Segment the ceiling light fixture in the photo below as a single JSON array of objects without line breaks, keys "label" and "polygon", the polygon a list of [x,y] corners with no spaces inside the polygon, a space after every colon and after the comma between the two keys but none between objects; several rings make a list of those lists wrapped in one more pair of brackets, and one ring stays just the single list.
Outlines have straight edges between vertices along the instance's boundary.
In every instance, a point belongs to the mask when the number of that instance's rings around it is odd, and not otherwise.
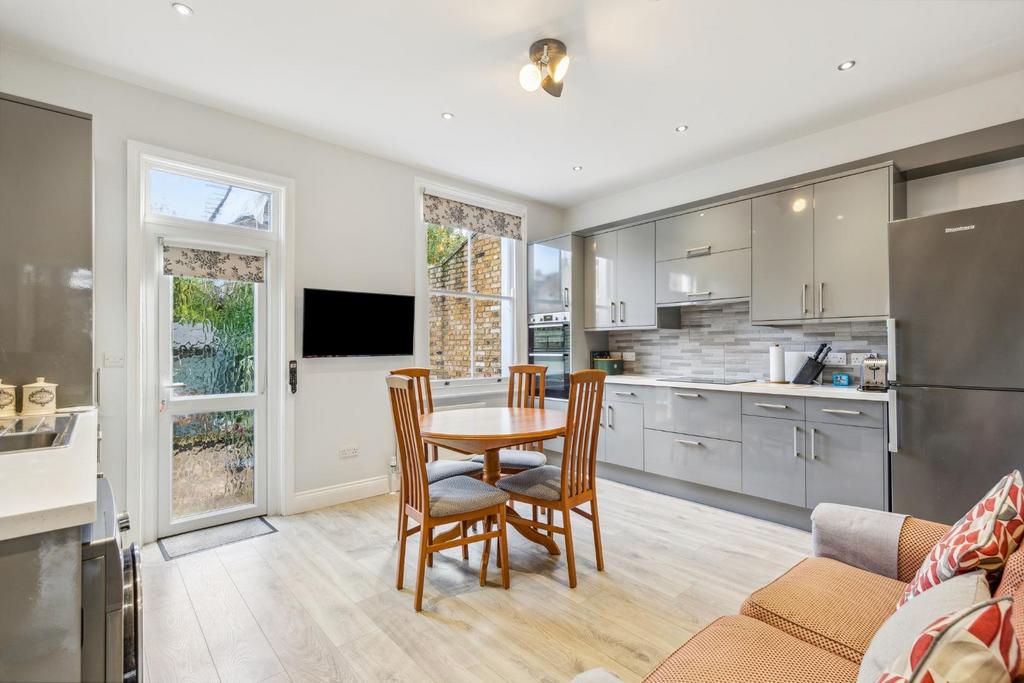
[{"label": "ceiling light fixture", "polygon": [[856,61],[852,60],[848,60],[838,65],[837,68],[840,71],[847,71],[851,69],[856,65]]},{"label": "ceiling light fixture", "polygon": [[540,88],[552,96],[560,97],[562,92],[564,79],[570,65],[570,60],[564,43],[555,39],[547,38],[536,41],[532,44],[529,51],[530,61],[519,70],[519,83],[524,90],[532,92]]},{"label": "ceiling light fixture", "polygon": [[454,118],[454,114],[450,112],[445,112],[441,113],[441,118],[445,120],[450,120]]},{"label": "ceiling light fixture", "polygon": [[176,2],[171,4],[171,6],[179,15],[186,16],[190,16],[194,14],[193,8],[183,3]]},{"label": "ceiling light fixture", "polygon": [[572,167],[572,170],[575,172],[579,172],[583,170],[583,167],[580,165],[576,165]]},{"label": "ceiling light fixture", "polygon": [[684,124],[685,125],[680,125],[676,127],[675,126],[675,131],[679,133],[680,133],[684,132],[688,130],[689,126]]}]

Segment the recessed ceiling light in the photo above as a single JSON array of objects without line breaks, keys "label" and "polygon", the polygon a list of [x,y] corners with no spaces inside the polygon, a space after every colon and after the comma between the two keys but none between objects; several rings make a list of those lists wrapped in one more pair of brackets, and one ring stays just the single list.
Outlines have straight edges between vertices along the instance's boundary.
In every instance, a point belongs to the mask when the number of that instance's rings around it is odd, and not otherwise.
[{"label": "recessed ceiling light", "polygon": [[575,172],[579,172],[583,170],[583,167],[580,165],[576,165],[572,167],[572,170]]},{"label": "recessed ceiling light", "polygon": [[852,69],[856,65],[856,61],[852,60],[848,60],[838,65],[837,69],[841,71],[846,71]]},{"label": "recessed ceiling light", "polygon": [[171,7],[179,14],[183,16],[190,16],[194,14],[193,8],[188,5],[183,3],[176,2],[171,4]]},{"label": "recessed ceiling light", "polygon": [[454,114],[450,112],[444,112],[441,114],[441,118],[445,120],[450,120],[454,118]]},{"label": "recessed ceiling light", "polygon": [[684,132],[688,130],[689,126],[684,124],[685,125],[680,125],[675,127],[675,131],[680,133]]}]

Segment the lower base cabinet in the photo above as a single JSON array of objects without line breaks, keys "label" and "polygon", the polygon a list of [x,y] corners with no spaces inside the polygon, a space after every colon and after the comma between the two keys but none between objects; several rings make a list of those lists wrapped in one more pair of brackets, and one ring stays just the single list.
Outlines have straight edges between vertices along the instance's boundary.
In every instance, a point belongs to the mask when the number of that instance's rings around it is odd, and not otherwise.
[{"label": "lower base cabinet", "polygon": [[602,436],[604,461],[615,465],[637,469],[644,469],[644,405],[640,403],[609,400],[605,407],[605,428]]},{"label": "lower base cabinet", "polygon": [[806,505],[805,482],[805,426],[803,421],[747,416],[743,416],[742,493],[801,507]]},{"label": "lower base cabinet", "polygon": [[730,491],[741,492],[742,445],[736,442],[648,429],[644,436],[644,468],[646,472]]},{"label": "lower base cabinet", "polygon": [[885,459],[879,455],[885,450],[883,430],[845,425],[807,422],[806,505],[810,509],[823,502],[837,503],[876,509],[885,509]]}]

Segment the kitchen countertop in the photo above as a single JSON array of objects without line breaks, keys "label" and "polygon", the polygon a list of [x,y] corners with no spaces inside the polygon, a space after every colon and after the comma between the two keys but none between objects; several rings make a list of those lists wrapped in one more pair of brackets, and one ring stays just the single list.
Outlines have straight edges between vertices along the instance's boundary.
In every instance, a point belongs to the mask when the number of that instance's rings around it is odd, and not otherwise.
[{"label": "kitchen countertop", "polygon": [[77,413],[77,422],[70,443],[64,447],[0,453],[0,541],[94,522],[96,505],[97,447],[97,415],[94,408]]},{"label": "kitchen countertop", "polygon": [[735,384],[718,384],[691,382],[660,381],[656,375],[621,374],[623,375],[609,375],[606,379],[606,384],[621,384],[625,385],[682,388],[715,391],[727,391],[743,393],[796,396],[811,398],[841,399],[888,402],[888,392],[863,392],[854,387],[837,387],[829,385],[810,385],[780,384],[758,381]]}]

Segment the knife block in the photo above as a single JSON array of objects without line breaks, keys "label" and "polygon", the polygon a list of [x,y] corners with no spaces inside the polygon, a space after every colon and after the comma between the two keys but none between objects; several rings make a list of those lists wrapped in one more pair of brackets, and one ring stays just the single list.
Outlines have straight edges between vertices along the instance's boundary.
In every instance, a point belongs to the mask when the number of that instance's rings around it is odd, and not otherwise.
[{"label": "knife block", "polygon": [[825,368],[825,364],[808,357],[792,381],[793,384],[797,384],[810,385],[815,381]]}]

